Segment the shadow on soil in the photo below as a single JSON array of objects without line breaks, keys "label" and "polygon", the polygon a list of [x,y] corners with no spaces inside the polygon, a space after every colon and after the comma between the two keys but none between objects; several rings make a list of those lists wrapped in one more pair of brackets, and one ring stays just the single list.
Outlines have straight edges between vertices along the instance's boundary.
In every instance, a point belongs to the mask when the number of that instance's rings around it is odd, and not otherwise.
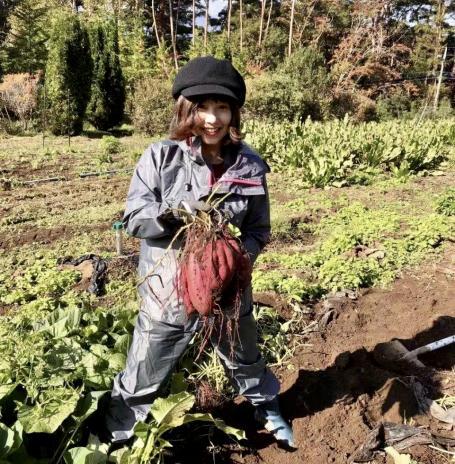
[{"label": "shadow on soil", "polygon": [[[434,369],[452,370],[455,365],[455,345],[448,346],[437,351],[420,356],[419,359],[430,369],[417,371],[414,367],[390,361],[378,363],[375,354],[382,344],[378,344],[371,352],[363,348],[352,352],[344,352],[337,356],[332,366],[324,370],[314,371],[300,370],[296,381],[292,387],[281,395],[280,399],[284,415],[290,420],[309,415],[330,407],[336,403],[350,404],[354,402],[362,395],[366,394],[370,397],[376,393],[390,380],[400,377],[416,376],[428,389],[432,398],[437,398],[442,396],[438,379],[434,375]],[[437,319],[431,328],[420,333],[411,339],[401,339],[400,341],[409,351],[429,343],[442,339],[455,333],[455,317],[444,316]],[[410,401],[410,395],[403,395],[403,390],[395,382],[388,391],[381,412],[384,414],[394,406],[398,406],[399,412],[402,418],[408,418],[418,413],[418,406],[416,401]]]},{"label": "shadow on soil", "polygon": [[[393,362],[378,363],[375,353],[380,343],[373,350],[369,351],[363,348],[352,352],[344,352],[338,355],[332,365],[326,369],[313,371],[301,369],[294,384],[279,397],[283,414],[288,420],[310,416],[338,404],[347,405],[357,402],[364,394],[365,400],[365,418],[373,428],[376,421],[383,421],[385,415],[393,413],[398,420],[411,417],[419,414],[418,404],[411,389],[407,384],[407,379],[413,376],[425,386],[430,397],[434,399],[442,396],[438,377],[433,375],[438,369],[449,370],[455,367],[455,344],[431,353],[418,357],[428,368],[418,372],[411,367]],[[245,430],[248,438],[248,449],[244,449],[244,454],[250,454],[267,447],[275,442],[269,434],[258,428],[253,419],[253,407],[245,401],[237,405],[230,401],[213,414],[217,417],[221,417],[227,424]],[[411,350],[455,333],[455,317],[444,316],[436,320],[432,327],[418,334],[414,338],[400,340],[407,349]],[[198,440],[187,441],[184,445],[185,453],[180,453],[178,447],[174,451],[174,462],[185,463],[193,462],[196,455],[198,462],[213,462],[212,456],[201,457],[201,448],[198,449]],[[232,445],[225,436],[217,434],[217,443],[224,443],[216,450],[211,450],[216,454],[217,462],[237,462],[233,456],[239,458],[242,454],[238,446],[233,450],[229,450]]]}]

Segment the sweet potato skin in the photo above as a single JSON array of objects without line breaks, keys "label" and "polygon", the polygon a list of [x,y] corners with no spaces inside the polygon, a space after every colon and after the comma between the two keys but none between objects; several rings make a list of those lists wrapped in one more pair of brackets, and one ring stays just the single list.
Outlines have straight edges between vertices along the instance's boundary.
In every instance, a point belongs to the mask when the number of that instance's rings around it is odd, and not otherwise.
[{"label": "sweet potato skin", "polygon": [[234,301],[238,292],[245,289],[251,283],[251,264],[247,255],[242,249],[238,240],[228,235],[213,235],[202,247],[194,245],[188,250],[180,264],[180,274],[178,290],[180,296],[188,314],[196,311],[202,316],[207,316],[213,313],[219,301]]}]

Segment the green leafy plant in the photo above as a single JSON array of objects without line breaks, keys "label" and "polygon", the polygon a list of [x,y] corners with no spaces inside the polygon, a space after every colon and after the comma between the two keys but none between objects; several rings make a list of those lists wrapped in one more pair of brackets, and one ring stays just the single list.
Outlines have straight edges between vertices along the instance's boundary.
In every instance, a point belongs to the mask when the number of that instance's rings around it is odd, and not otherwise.
[{"label": "green leafy plant", "polygon": [[101,152],[97,158],[100,163],[112,163],[113,159],[112,155],[120,153],[122,149],[122,145],[119,139],[113,136],[103,136],[100,144]]},{"label": "green leafy plant", "polygon": [[384,172],[390,172],[402,180],[419,172],[435,170],[451,153],[449,124],[426,120],[416,132],[414,123],[410,121],[354,124],[348,117],[343,119],[322,123],[307,120],[303,123],[297,122],[283,122],[277,123],[258,121],[252,121],[245,125],[248,140],[266,159],[278,171],[297,170],[307,186],[323,187],[329,185],[340,187],[352,182],[363,183],[370,173],[380,169]]},{"label": "green leafy plant", "polygon": [[455,188],[449,188],[438,198],[436,207],[436,211],[440,214],[447,216],[455,216]]},{"label": "green leafy plant", "polygon": [[[117,463],[136,464],[161,463],[164,450],[173,446],[165,437],[166,433],[175,428],[197,421],[207,422],[239,440],[246,438],[243,431],[226,425],[222,420],[213,418],[212,414],[194,413],[189,413],[195,402],[195,396],[187,392],[174,393],[165,398],[156,399],[150,409],[151,419],[147,422],[139,422],[134,429],[135,440],[131,449],[123,448],[110,455],[115,458]],[[90,462],[106,462],[106,449],[102,447],[81,447],[70,449],[65,456],[65,463],[70,464],[76,464],[87,462],[86,459],[91,458]],[[101,461],[95,460],[105,458]]]}]

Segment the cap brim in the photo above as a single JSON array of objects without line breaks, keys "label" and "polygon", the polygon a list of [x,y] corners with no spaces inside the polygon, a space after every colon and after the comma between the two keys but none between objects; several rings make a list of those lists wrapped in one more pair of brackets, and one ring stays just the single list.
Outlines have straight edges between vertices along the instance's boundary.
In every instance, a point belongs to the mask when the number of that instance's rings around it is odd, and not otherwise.
[{"label": "cap brim", "polygon": [[222,86],[214,84],[205,84],[203,85],[198,85],[187,88],[181,91],[181,94],[185,97],[189,98],[204,95],[216,95],[225,96],[230,98],[238,102],[238,98],[229,88]]}]

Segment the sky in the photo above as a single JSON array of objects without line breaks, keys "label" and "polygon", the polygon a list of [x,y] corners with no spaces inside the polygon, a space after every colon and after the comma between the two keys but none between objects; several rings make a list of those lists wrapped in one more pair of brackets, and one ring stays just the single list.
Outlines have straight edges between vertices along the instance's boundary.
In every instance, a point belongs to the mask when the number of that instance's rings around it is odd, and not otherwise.
[{"label": "sky", "polygon": [[227,1],[223,0],[211,0],[210,2],[209,9],[209,13],[211,17],[216,17],[221,9],[227,4]]}]

